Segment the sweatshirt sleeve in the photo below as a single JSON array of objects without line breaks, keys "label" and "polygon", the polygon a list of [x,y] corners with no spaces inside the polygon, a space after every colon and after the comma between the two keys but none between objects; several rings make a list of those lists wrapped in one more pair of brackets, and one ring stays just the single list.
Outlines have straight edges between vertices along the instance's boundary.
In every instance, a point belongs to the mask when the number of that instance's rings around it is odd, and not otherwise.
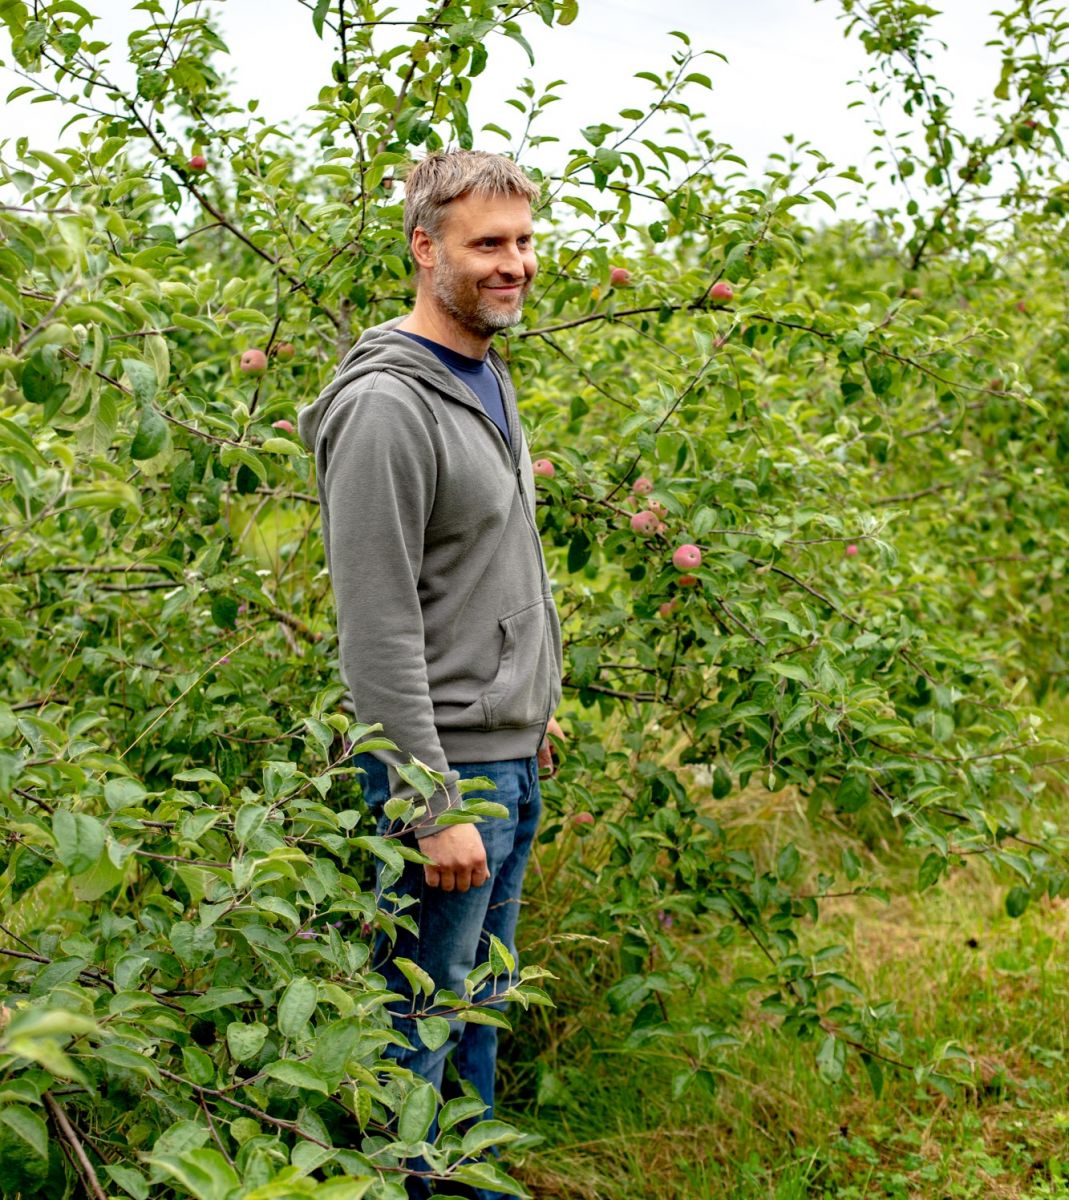
[{"label": "sweatshirt sleeve", "polygon": [[434,502],[438,459],[428,423],[432,417],[385,388],[375,376],[360,381],[359,390],[340,394],[322,427],[317,447],[317,465],[329,515],[326,548],[337,613],[341,670],[361,721],[382,722],[384,735],[396,743],[400,752],[375,752],[388,765],[391,795],[414,799],[419,793],[397,775],[396,766],[412,756],[445,776],[446,788],[435,792],[428,803],[428,814],[414,831],[419,838],[441,831],[433,823],[438,814],[460,804],[456,772],[450,770],[435,727],[426,666],[423,619],[418,592],[424,534]]}]

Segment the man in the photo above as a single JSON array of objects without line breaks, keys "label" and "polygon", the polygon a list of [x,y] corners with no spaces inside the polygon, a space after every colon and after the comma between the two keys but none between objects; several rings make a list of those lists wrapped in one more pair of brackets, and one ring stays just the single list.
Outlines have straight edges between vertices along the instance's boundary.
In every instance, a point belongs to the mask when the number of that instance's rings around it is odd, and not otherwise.
[{"label": "man", "polygon": [[[547,731],[560,732],[551,718],[560,696],[560,631],[535,522],[533,475],[509,373],[490,345],[495,332],[518,322],[536,270],[531,208],[540,191],[510,159],[473,150],[426,157],[408,176],[405,187],[405,229],[417,275],[417,296],[410,314],[365,331],[318,400],[300,415],[300,435],[316,455],[323,532],[338,616],[341,669],[360,719],[379,722],[402,751],[359,756],[365,799],[379,818],[379,832],[399,833],[381,811],[387,797],[417,795],[395,769],[412,756],[444,775],[446,786],[429,800],[427,816],[410,832],[431,865],[406,864],[405,874],[386,891],[415,897],[419,938],[402,929],[393,948],[380,936],[375,959],[392,989],[408,995],[411,989],[392,961],[398,956],[416,961],[441,986],[464,994],[464,975],[486,958],[491,933],[513,950],[522,879],[540,811],[538,768],[551,762]],[[454,1022],[447,1044],[428,1050],[404,1004],[394,1007],[394,1023],[414,1049],[390,1048],[393,1056],[441,1089],[445,1056],[452,1051],[457,1074],[476,1088],[492,1117],[496,1048],[495,1027]],[[436,817],[459,803],[457,780],[487,775],[497,787],[488,797],[507,806],[508,818],[437,827]],[[422,1180],[410,1179],[410,1196],[430,1194]]]}]

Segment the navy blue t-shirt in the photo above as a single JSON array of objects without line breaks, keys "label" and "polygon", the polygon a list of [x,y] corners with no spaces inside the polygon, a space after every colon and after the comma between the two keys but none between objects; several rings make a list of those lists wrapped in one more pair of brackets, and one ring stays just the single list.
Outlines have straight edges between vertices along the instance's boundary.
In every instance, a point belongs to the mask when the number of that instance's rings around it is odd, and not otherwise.
[{"label": "navy blue t-shirt", "polygon": [[469,357],[422,336],[400,329],[396,331],[429,349],[450,370],[452,374],[471,389],[480,401],[483,408],[498,428],[507,444],[511,444],[500,384],[496,375],[486,360]]}]

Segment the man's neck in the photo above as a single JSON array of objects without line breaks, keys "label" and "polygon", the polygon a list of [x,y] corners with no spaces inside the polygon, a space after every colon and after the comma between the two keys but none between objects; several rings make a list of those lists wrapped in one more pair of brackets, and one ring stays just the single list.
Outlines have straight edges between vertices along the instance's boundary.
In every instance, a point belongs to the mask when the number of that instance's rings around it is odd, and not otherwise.
[{"label": "man's neck", "polygon": [[465,329],[421,294],[417,293],[416,301],[410,314],[396,327],[401,330],[424,337],[470,358],[485,359],[492,341],[492,335],[484,338],[476,335]]}]

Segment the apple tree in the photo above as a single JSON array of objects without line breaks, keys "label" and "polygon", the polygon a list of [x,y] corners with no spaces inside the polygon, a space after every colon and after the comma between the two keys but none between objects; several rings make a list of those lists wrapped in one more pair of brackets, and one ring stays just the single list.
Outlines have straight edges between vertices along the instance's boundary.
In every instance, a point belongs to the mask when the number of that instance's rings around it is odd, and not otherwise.
[{"label": "apple tree", "polygon": [[[436,1097],[381,1055],[392,1035],[369,942],[391,920],[375,909],[372,862],[399,876],[406,847],[371,836],[349,757],[380,742],[375,713],[345,713],[310,462],[292,427],[361,329],[403,311],[412,299],[400,204],[406,162],[441,145],[484,146],[548,162],[537,226],[542,272],[524,323],[501,341],[520,389],[541,492],[539,517],[565,633],[567,760],[545,789],[544,850],[563,931],[607,940],[615,951],[588,967],[635,1050],[667,1036],[687,1048],[675,1090],[711,1085],[751,1002],[812,1043],[825,1077],[905,1069],[946,1088],[961,1064],[904,1043],[892,1003],[864,996],[816,922],[830,894],[882,895],[879,867],[864,850],[875,830],[914,849],[922,889],[981,858],[1005,887],[1009,911],[1069,891],[1065,836],[1043,812],[1044,775],[1060,756],[1038,705],[1065,688],[1068,410],[1058,385],[1063,355],[1062,29],[1051,6],[1022,0],[999,18],[993,130],[964,131],[927,65],[927,8],[904,0],[843,1],[843,18],[869,51],[883,125],[906,124],[878,169],[917,194],[865,222],[839,217],[839,189],[859,176],[796,138],[763,175],[718,141],[702,108],[720,63],[681,32],[637,83],[634,106],[592,122],[559,147],[538,131],[559,86],[519,85],[516,128],[472,128],[468,101],[496,44],[576,17],[575,0],[435,2],[409,23],[367,0],[308,3],[308,35],[334,47],[334,63],[302,130],[232,103],[223,81],[226,43],[199,5],[144,3],[121,78],[87,8],[70,0],[0,0],[18,88],[71,112],[58,149],[9,140],[0,147],[0,176],[15,200],[0,207],[0,617],[5,643],[0,711],[0,802],[4,811],[0,1168],[6,1189],[51,1196],[75,1178],[91,1196],[398,1198],[421,1155],[446,1180],[520,1193],[492,1157],[517,1134],[465,1095],[449,1101],[430,1140]],[[580,940],[519,971],[496,946],[465,996],[442,996],[413,968],[410,993],[429,1044],[448,1037],[449,1018],[508,1024],[500,1010],[471,999],[485,979],[522,1006],[548,1003],[540,975],[586,953]],[[765,797],[793,795],[813,826],[850,830],[859,850],[824,863],[758,836]],[[698,960],[665,932],[666,914],[719,947],[719,961]],[[687,1023],[674,1004],[699,989],[719,998],[717,1022]],[[410,778],[426,791],[435,780],[416,762]],[[571,862],[570,838],[594,850]]]}]

